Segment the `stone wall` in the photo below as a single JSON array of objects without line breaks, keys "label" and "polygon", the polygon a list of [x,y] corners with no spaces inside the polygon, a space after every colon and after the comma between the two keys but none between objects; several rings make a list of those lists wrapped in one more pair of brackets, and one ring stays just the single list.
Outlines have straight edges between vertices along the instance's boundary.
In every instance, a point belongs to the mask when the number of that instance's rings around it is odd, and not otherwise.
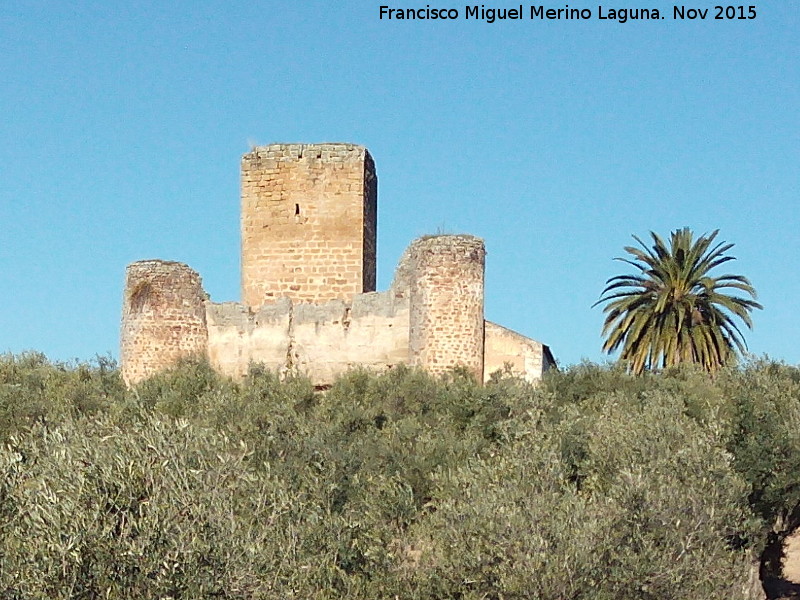
[{"label": "stone wall", "polygon": [[243,156],[241,170],[242,300],[245,305],[257,309],[263,304],[284,296],[300,301],[321,302],[332,299],[347,300],[362,292],[374,291],[376,283],[377,183],[373,160],[364,147],[350,144],[273,144],[255,149]]},{"label": "stone wall", "polygon": [[204,355],[207,350],[208,335],[206,324],[205,294],[200,277],[196,272],[183,263],[158,260],[147,260],[133,263],[127,267],[124,290],[121,332],[121,359],[123,380],[129,384],[151,375],[173,364],[181,357],[194,354]]},{"label": "stone wall", "polygon": [[207,319],[209,339],[208,352],[209,362],[220,372],[235,378],[240,378],[247,374],[250,364],[260,363],[274,372],[284,372],[288,361],[292,303],[289,298],[283,298],[262,307],[254,313],[242,304],[231,302],[218,304],[214,303],[207,303]]},{"label": "stone wall", "polygon": [[463,365],[479,382],[508,363],[513,372],[533,381],[554,363],[547,346],[484,320],[484,241],[469,235],[426,236],[413,242],[402,256],[389,291],[375,293],[377,216],[377,181],[373,160],[364,147],[348,144],[275,144],[254,149],[242,158],[242,303],[211,303],[203,290],[199,275],[184,264],[157,260],[133,263],[127,269],[121,335],[122,376],[129,385],[154,374],[189,354],[204,354],[219,372],[238,378],[246,374],[251,364],[260,364],[279,373],[307,374],[317,385],[329,385],[338,375],[355,366],[381,371],[405,363],[439,374]]},{"label": "stone wall", "polygon": [[419,366],[435,374],[440,374],[456,366],[464,366],[481,382],[483,378],[484,348],[484,275],[485,251],[482,239],[467,235],[443,235],[421,238],[412,243],[410,250],[411,263],[409,352],[412,365]]},{"label": "stone wall", "polygon": [[408,301],[388,292],[355,295],[350,302],[335,300],[315,304],[294,302],[287,298],[263,305],[257,312],[251,312],[241,305],[233,303],[216,304],[208,303],[208,354],[211,364],[222,373],[236,377],[244,376],[251,364],[260,364],[279,374],[297,373],[307,376],[318,385],[328,385],[341,373],[359,366],[379,372],[408,361]]},{"label": "stone wall", "polygon": [[509,367],[512,374],[523,378],[532,383],[540,379],[544,372],[556,366],[548,347],[538,342],[492,322],[485,321],[485,343],[484,380],[488,381],[492,374],[498,371],[504,371]]},{"label": "stone wall", "polygon": [[238,302],[214,303],[207,300],[198,274],[182,263],[143,261],[128,266],[122,328],[122,373],[128,385],[155,374],[188,354],[204,354],[218,372],[236,378],[244,377],[253,363],[283,375],[294,373],[308,376],[316,385],[327,386],[339,375],[354,367],[365,367],[379,373],[400,364],[414,364],[438,375],[457,365],[466,366],[480,381],[509,364],[513,373],[533,382],[554,364],[547,346],[495,324],[483,321],[483,242],[471,236],[440,236],[415,241],[401,258],[390,290],[356,295],[348,302],[336,299],[318,303],[299,302],[283,296],[254,310]]}]

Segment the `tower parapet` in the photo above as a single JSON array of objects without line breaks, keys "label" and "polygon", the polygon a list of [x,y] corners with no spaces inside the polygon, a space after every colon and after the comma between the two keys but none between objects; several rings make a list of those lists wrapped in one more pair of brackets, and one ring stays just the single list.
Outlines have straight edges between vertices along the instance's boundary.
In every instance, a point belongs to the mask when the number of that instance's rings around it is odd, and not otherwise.
[{"label": "tower parapet", "polygon": [[130,385],[172,365],[184,356],[207,353],[208,338],[205,303],[207,296],[202,287],[201,277],[184,263],[159,260],[145,260],[132,263],[127,266],[124,293],[121,332],[121,368],[123,379]]},{"label": "tower parapet", "polygon": [[456,366],[465,366],[479,382],[483,380],[484,349],[484,290],[485,250],[483,240],[470,235],[442,235],[422,238],[412,243],[409,254],[412,272],[410,287],[409,357],[412,365],[419,366],[435,374],[441,374]]},{"label": "tower parapet", "polygon": [[376,290],[377,179],[373,159],[363,146],[338,143],[318,144],[275,144],[255,148],[243,157],[241,166],[242,302],[255,310],[266,302],[284,296],[303,302],[321,302],[334,299],[348,300],[357,294]]}]

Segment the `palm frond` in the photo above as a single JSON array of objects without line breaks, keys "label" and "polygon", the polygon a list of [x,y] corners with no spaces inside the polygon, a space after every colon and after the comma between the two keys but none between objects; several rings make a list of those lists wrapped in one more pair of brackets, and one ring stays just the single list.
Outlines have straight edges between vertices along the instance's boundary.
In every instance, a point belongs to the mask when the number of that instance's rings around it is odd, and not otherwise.
[{"label": "palm frond", "polygon": [[[632,372],[640,374],[643,370],[676,365],[683,362],[696,362],[711,373],[737,359],[747,348],[742,332],[735,321],[740,321],[752,329],[751,311],[763,308],[756,300],[756,291],[746,277],[734,274],[714,276],[709,271],[736,258],[726,254],[735,244],[716,240],[719,230],[695,238],[688,226],[671,232],[668,246],[658,234],[650,232],[652,243],[649,247],[639,236],[632,236],[639,246],[625,246],[624,250],[631,257],[619,257],[615,259],[634,267],[638,273],[619,275],[609,278],[599,300],[593,306],[604,303],[603,351],[609,353],[620,351],[620,360],[625,361]],[[748,297],[729,294],[728,290],[734,290]]]}]

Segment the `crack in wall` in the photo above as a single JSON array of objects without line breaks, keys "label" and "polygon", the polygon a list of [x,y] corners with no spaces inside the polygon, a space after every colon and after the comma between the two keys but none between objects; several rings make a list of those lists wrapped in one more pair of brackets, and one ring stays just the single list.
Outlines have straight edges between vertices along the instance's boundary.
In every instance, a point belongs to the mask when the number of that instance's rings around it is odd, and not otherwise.
[{"label": "crack in wall", "polygon": [[298,375],[299,371],[299,355],[296,348],[296,342],[294,334],[294,302],[289,302],[287,337],[288,337],[287,350],[285,359],[285,363],[280,374],[282,379],[284,379]]}]

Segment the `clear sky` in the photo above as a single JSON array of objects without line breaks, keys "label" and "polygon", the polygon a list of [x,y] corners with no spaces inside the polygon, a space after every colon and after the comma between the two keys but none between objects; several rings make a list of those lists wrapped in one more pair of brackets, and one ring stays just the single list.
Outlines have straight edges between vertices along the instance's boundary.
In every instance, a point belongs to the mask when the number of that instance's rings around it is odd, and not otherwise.
[{"label": "clear sky", "polygon": [[[484,237],[487,249],[486,317],[548,344],[561,364],[600,360],[602,309],[594,307],[607,278],[627,270],[613,259],[637,236],[689,226],[699,233],[720,229],[720,238],[736,244],[729,270],[750,277],[763,305],[747,338],[752,353],[800,364],[800,232],[800,7],[796,1],[759,3],[753,20],[716,20],[713,2],[685,5],[709,10],[706,20],[673,20],[673,5],[656,0],[627,6],[659,8],[665,20],[598,20],[598,3],[570,2],[569,7],[591,9],[591,20],[465,20],[465,4],[429,2],[432,8],[458,8],[459,20],[380,21],[379,6],[426,8],[427,2],[333,1],[118,2],[111,0],[63,2],[21,0],[4,4],[0,17],[0,351],[38,350],[59,361],[117,352],[124,266],[137,259],[156,258],[184,261],[200,272],[213,301],[239,300],[239,160],[252,144],[337,141],[364,144],[375,158],[379,180],[378,284],[385,290],[404,247],[417,236],[439,231]],[[486,7],[511,8],[519,4],[497,3]]]}]

